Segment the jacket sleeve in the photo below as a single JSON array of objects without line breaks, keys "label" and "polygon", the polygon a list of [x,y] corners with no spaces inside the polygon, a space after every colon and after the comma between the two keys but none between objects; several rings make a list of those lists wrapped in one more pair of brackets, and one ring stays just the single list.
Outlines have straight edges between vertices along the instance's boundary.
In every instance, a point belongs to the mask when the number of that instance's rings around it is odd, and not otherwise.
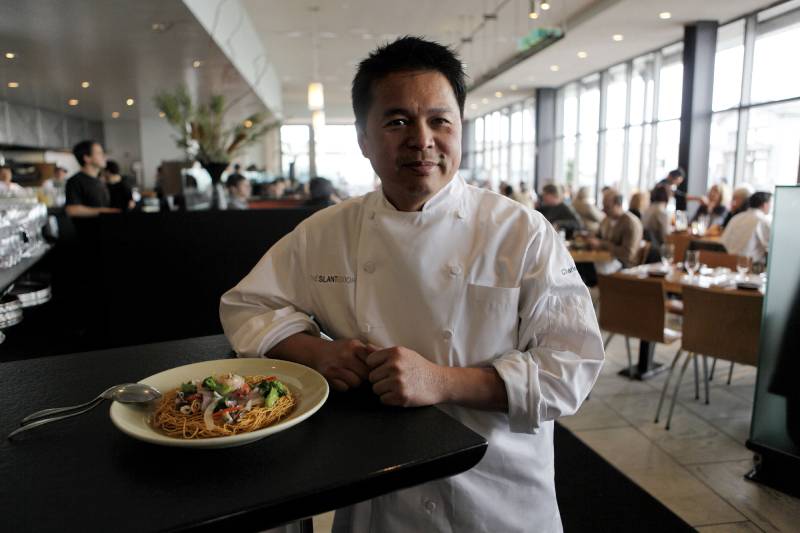
[{"label": "jacket sleeve", "polygon": [[506,386],[510,428],[512,432],[535,433],[543,423],[576,412],[592,388],[604,361],[604,348],[593,306],[588,290],[580,277],[566,248],[549,225],[542,224],[527,253],[521,283],[519,309],[519,337],[517,349],[503,354],[492,363]]},{"label": "jacket sleeve", "polygon": [[220,318],[225,334],[238,355],[252,357],[263,356],[278,343],[290,335],[303,332],[319,335],[319,328],[311,318],[311,299],[308,292],[309,279],[305,272],[305,234],[301,225],[274,245],[262,258],[248,275],[220,298]]}]

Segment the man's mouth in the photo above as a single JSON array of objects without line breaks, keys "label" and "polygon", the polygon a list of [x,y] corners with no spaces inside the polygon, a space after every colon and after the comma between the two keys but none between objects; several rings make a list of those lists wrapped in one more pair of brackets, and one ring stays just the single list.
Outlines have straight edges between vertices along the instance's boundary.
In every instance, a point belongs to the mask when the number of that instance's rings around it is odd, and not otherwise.
[{"label": "man's mouth", "polygon": [[428,175],[435,171],[435,169],[439,167],[439,163],[437,161],[425,160],[413,160],[411,161],[406,161],[401,163],[401,166],[408,169],[418,175]]}]

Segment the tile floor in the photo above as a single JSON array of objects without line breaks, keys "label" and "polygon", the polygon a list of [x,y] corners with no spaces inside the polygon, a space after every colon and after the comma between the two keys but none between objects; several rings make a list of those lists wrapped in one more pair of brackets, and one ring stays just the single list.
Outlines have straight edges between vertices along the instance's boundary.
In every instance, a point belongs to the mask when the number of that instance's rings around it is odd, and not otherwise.
[{"label": "tile floor", "polygon": [[[666,406],[662,411],[661,423],[655,424],[653,420],[666,372],[645,382],[631,381],[616,374],[627,364],[623,338],[615,337],[607,349],[607,361],[590,398],[575,416],[561,419],[561,423],[617,468],[691,525],[703,533],[800,532],[800,500],[743,479],[752,462],[752,453],[743,446],[748,436],[756,372],[755,368],[736,365],[731,386],[726,385],[728,363],[718,364],[710,390],[710,405],[705,405],[702,386],[700,402],[694,399],[694,379],[691,364],[684,376],[670,431],[665,430]],[[315,532],[330,532],[333,512],[314,518]],[[658,345],[655,359],[665,363],[671,362],[677,348]],[[632,350],[638,350],[638,343],[632,340]]]}]

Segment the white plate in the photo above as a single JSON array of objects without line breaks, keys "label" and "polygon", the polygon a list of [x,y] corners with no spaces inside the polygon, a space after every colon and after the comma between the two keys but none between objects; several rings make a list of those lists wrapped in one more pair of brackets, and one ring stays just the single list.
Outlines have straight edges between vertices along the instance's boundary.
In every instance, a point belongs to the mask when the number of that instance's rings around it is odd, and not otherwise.
[{"label": "white plate", "polygon": [[158,432],[148,424],[148,410],[141,407],[113,402],[110,409],[110,417],[114,425],[129,436],[147,442],[168,446],[199,448],[222,448],[243,445],[287,429],[305,420],[315,413],[325,402],[329,393],[328,385],[323,376],[310,368],[299,364],[281,360],[258,358],[240,358],[207,361],[183,366],[164,371],[144,379],[139,382],[153,386],[164,392],[177,388],[180,384],[188,381],[231,372],[244,376],[249,375],[273,375],[289,386],[295,396],[297,403],[290,415],[278,422],[261,430],[230,436],[201,439],[181,439],[169,437]]}]

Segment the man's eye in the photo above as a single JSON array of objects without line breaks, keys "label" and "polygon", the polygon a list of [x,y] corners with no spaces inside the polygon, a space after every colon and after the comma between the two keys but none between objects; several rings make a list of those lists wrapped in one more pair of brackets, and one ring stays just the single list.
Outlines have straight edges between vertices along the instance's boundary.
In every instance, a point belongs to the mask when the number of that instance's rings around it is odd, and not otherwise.
[{"label": "man's eye", "polygon": [[388,126],[403,126],[408,124],[408,120],[406,119],[394,119],[385,124]]},{"label": "man's eye", "polygon": [[434,118],[432,122],[437,125],[443,125],[450,124],[450,122],[448,119],[441,117],[436,117],[438,118]]}]

